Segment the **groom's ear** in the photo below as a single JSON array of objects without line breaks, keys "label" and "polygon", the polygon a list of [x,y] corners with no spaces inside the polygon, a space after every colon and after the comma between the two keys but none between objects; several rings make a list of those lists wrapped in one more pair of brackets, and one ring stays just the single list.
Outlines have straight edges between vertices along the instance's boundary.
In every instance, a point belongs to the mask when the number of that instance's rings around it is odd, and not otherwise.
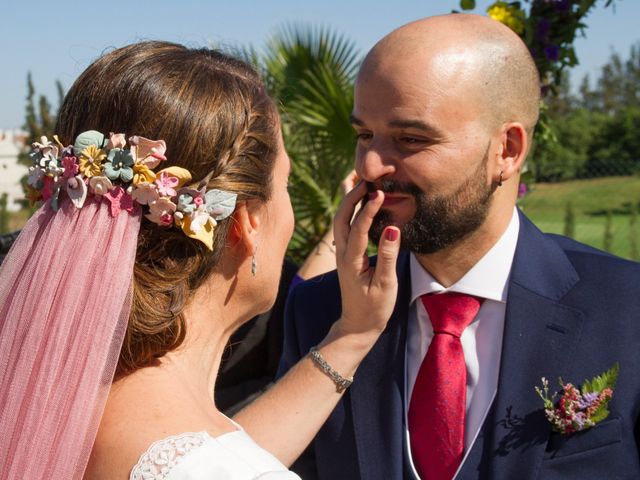
[{"label": "groom's ear", "polygon": [[253,255],[256,249],[259,229],[260,229],[260,206],[249,201],[244,201],[238,203],[232,217],[232,224],[229,233],[229,238],[231,246],[240,250],[245,255]]}]

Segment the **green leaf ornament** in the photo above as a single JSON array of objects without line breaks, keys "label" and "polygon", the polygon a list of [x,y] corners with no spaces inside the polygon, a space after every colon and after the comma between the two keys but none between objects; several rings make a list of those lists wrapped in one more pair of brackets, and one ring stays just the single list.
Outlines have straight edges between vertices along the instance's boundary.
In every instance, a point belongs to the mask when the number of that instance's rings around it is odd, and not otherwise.
[{"label": "green leaf ornament", "polygon": [[74,150],[77,156],[86,148],[91,145],[93,145],[101,149],[103,148],[106,143],[105,136],[100,132],[94,130],[90,130],[79,134],[75,141],[74,146]]},{"label": "green leaf ornament", "polygon": [[231,215],[235,209],[237,196],[235,193],[228,192],[215,189],[213,189],[206,192],[205,197],[205,202],[207,211],[214,220],[219,221]]}]

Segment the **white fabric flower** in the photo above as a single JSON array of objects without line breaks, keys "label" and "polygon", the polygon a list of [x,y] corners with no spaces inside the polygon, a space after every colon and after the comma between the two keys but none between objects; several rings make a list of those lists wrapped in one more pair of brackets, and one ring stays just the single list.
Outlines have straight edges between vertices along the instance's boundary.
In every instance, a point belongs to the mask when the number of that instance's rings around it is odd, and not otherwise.
[{"label": "white fabric flower", "polygon": [[136,187],[133,191],[132,194],[133,199],[138,203],[142,205],[149,205],[158,200],[159,196],[155,183],[141,182]]},{"label": "white fabric flower", "polygon": [[112,182],[105,176],[94,176],[89,179],[89,185],[93,194],[100,196],[104,195],[112,190],[113,186]]}]

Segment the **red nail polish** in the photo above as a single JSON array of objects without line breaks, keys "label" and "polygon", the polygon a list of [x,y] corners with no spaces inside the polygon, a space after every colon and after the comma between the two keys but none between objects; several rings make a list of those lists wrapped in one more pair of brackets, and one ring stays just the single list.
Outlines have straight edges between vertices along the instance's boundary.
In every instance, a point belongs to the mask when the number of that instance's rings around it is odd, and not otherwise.
[{"label": "red nail polish", "polygon": [[387,240],[392,242],[397,240],[399,232],[397,229],[393,228],[387,228],[385,233],[385,237]]}]

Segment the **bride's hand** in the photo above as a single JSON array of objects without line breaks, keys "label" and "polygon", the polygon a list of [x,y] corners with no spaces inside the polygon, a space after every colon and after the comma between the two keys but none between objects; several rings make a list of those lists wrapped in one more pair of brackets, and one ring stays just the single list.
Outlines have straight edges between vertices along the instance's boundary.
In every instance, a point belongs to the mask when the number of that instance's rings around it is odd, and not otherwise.
[{"label": "bride's hand", "polygon": [[400,230],[394,226],[387,226],[381,236],[378,248],[378,256],[376,266],[370,266],[367,254],[368,232],[375,216],[383,204],[385,194],[381,191],[371,193],[368,201],[351,222],[354,210],[360,201],[367,193],[365,182],[361,182],[346,195],[335,218],[334,229],[337,266],[342,298],[342,316],[335,326],[343,334],[364,334],[376,339],[385,327],[393,311],[396,300],[398,287],[396,264],[400,246]]},{"label": "bride's hand", "polygon": [[[314,437],[345,391],[344,381],[356,375],[356,371],[383,331],[392,313],[396,300],[398,287],[396,265],[400,242],[400,233],[397,227],[387,227],[380,239],[377,266],[371,267],[367,257],[368,233],[375,215],[382,206],[384,195],[380,191],[361,209],[351,224],[354,208],[367,192],[365,184],[360,182],[345,198],[336,216],[334,225],[336,256],[342,299],[342,315],[332,326],[326,337],[316,346],[320,357],[306,355],[274,386],[236,415],[235,419],[247,430],[256,441],[287,465],[291,464]],[[343,378],[341,383],[336,380],[336,375]]]}]

